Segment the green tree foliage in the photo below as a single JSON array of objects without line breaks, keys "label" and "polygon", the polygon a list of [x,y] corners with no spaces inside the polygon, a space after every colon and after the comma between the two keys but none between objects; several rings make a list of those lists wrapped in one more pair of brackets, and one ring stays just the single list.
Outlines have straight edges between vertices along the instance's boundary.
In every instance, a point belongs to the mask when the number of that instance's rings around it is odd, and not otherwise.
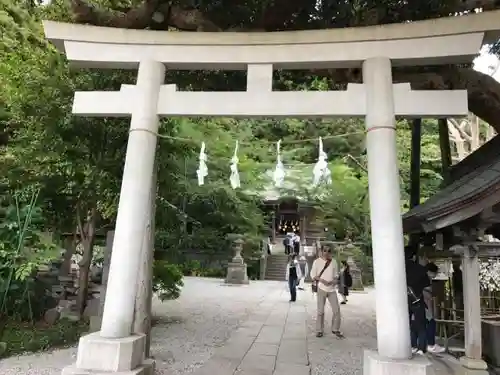
[{"label": "green tree foliage", "polygon": [[[12,197],[22,192],[39,191],[37,206],[43,219],[39,226],[56,234],[75,232],[77,227],[86,252],[79,268],[88,268],[91,262],[95,231],[114,227],[129,123],[126,119],[79,118],[70,113],[75,90],[118,90],[121,84],[134,83],[135,72],[70,70],[63,56],[44,40],[40,19],[70,21],[71,12],[66,1],[55,0],[48,6],[38,6],[31,2],[0,0],[0,142],[0,185],[5,196]],[[324,146],[330,160],[333,184],[322,189],[314,204],[321,208],[326,225],[341,237],[349,235],[355,240],[369,240],[367,184],[363,121],[352,119],[299,120],[295,119],[266,120],[214,118],[162,119],[157,154],[158,182],[156,224],[156,251],[158,258],[180,261],[182,250],[197,249],[212,254],[230,254],[227,235],[231,233],[243,234],[248,241],[246,255],[259,249],[259,242],[266,234],[267,223],[260,207],[261,199],[254,193],[264,190],[263,173],[275,167],[275,141],[283,139],[283,157],[285,164],[313,164],[317,158],[317,137],[324,137]],[[319,8],[303,6],[294,17],[274,24],[259,10],[275,7],[272,3],[248,4],[235,10],[233,5],[200,2],[199,7],[224,27],[245,27],[252,16],[264,23],[267,30],[332,26],[331,20],[341,14],[350,22],[354,19],[361,21],[368,8],[392,10],[396,4],[323,4]],[[186,90],[236,90],[245,87],[245,75],[238,72],[168,72],[167,80]],[[423,141],[423,197],[429,197],[440,185],[437,128],[435,122],[424,122]],[[276,72],[275,89],[296,89],[322,90],[340,86],[320,72]],[[410,124],[400,120],[398,130],[403,205],[408,199]],[[167,262],[155,267],[156,287],[166,292],[167,299],[178,296],[179,275]],[[233,191],[229,183],[229,167],[236,140],[240,141],[239,164],[242,188]],[[196,176],[199,149],[203,140],[207,146],[209,175],[204,186],[198,186]],[[113,1],[101,4],[125,10],[142,2]],[[411,9],[413,19],[424,18],[436,10],[425,8],[425,15],[417,17],[418,9]],[[297,2],[289,0],[282,10],[289,11]],[[5,244],[2,251],[12,252],[16,248]],[[232,9],[230,17],[221,17],[227,9]],[[399,5],[407,11],[410,5]]]}]

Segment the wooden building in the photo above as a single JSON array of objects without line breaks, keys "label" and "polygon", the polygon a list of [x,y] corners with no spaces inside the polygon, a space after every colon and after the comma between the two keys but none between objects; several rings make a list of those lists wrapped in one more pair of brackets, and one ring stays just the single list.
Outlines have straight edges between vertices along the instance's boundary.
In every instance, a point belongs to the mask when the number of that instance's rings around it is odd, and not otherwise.
[{"label": "wooden building", "polygon": [[313,176],[312,170],[314,166],[307,164],[299,164],[287,168],[285,180],[283,186],[279,188],[275,186],[272,177],[274,171],[268,171],[265,177],[267,181],[262,192],[260,194],[265,211],[268,213],[269,221],[269,234],[274,244],[279,244],[281,240],[287,233],[294,232],[300,236],[302,245],[307,245],[312,246],[317,238],[322,237],[323,229],[316,222],[317,213],[315,207],[316,202],[321,199],[321,188],[317,189],[312,189],[311,187]]},{"label": "wooden building", "polygon": [[[452,320],[443,320],[443,324],[462,325],[465,338],[465,356],[460,359],[465,367],[475,370],[486,370],[486,364],[483,360],[483,337],[482,330],[489,330],[488,322],[495,319],[494,311],[481,311],[479,272],[479,257],[495,257],[500,255],[500,243],[485,241],[488,233],[500,239],[500,151],[500,135],[495,137],[457,164],[451,166],[451,156],[446,119],[439,120],[442,161],[444,181],[442,189],[436,194],[423,203],[419,205],[420,195],[420,120],[414,120],[412,137],[411,194],[411,209],[403,215],[403,227],[406,234],[410,235],[410,244],[430,258],[452,259],[461,263],[463,279],[463,322],[456,318]],[[496,341],[500,342],[498,331]]]}]

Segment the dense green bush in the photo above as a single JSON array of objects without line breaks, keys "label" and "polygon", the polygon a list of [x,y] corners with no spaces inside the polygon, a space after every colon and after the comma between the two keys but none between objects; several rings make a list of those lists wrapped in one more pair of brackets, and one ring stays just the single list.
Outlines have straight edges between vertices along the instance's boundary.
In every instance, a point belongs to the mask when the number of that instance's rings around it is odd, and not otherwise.
[{"label": "dense green bush", "polygon": [[199,272],[199,276],[203,277],[216,278],[225,278],[226,276],[226,269],[224,268],[202,268]]},{"label": "dense green bush", "polygon": [[28,352],[33,352],[55,347],[62,347],[67,345],[71,345],[78,341],[80,335],[88,331],[88,324],[83,322],[75,322],[63,319],[52,326],[37,325],[30,323],[23,323],[11,320],[6,323],[3,332],[3,337],[0,341],[5,341],[5,349],[3,353],[0,353],[0,358]]},{"label": "dense green bush", "polygon": [[183,285],[182,279],[183,275],[181,269],[177,265],[168,263],[167,261],[156,260],[154,263],[153,272],[153,290],[158,296],[161,301],[176,299],[180,296],[181,288]]},{"label": "dense green bush", "polygon": [[178,266],[184,276],[199,276],[200,270],[201,272],[202,267],[200,262],[195,260],[188,260],[184,262],[178,265]]},{"label": "dense green bush", "polygon": [[48,265],[60,256],[56,247],[47,236],[43,234],[41,224],[43,220],[41,209],[36,206],[38,191],[23,199],[21,194],[12,197],[8,196],[0,197],[1,202],[0,219],[0,316],[26,321],[33,321],[41,317],[51,300],[47,295],[45,286],[34,278],[40,267]]},{"label": "dense green bush", "polygon": [[260,279],[260,259],[252,259],[246,261],[247,265],[247,274],[249,279],[252,280],[256,280]]}]

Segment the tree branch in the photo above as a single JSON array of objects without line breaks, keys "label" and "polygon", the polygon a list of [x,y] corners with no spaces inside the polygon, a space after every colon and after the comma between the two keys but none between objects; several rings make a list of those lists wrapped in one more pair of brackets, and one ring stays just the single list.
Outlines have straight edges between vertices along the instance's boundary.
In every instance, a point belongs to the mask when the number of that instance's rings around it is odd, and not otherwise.
[{"label": "tree branch", "polygon": [[160,4],[160,0],[144,0],[142,4],[125,12],[108,10],[89,4],[84,0],[71,0],[71,6],[75,21],[78,23],[86,23],[99,26],[135,29],[142,29],[147,28],[150,24],[154,14]]},{"label": "tree branch", "polygon": [[403,71],[395,71],[394,78],[394,82],[410,82],[413,89],[436,89],[445,90],[453,89],[458,90],[462,89],[467,90],[468,96],[469,110],[489,124],[498,132],[500,131],[500,83],[490,76],[470,68],[447,66],[445,67],[440,67],[424,73],[412,73],[408,74]]},{"label": "tree branch", "polygon": [[468,122],[468,120],[463,120],[459,123],[457,123],[457,130],[460,134],[463,139],[468,142],[472,142],[472,136],[468,134],[466,130],[465,131],[465,127],[469,125]]},{"label": "tree branch", "polygon": [[178,6],[166,3],[162,0],[144,0],[142,4],[138,7],[125,10],[107,10],[88,3],[86,0],[71,0],[71,6],[75,21],[78,23],[85,23],[98,26],[135,29],[158,28],[157,26],[162,25],[166,30],[170,26],[181,30],[190,31],[222,31],[212,22],[200,11],[196,9],[184,9]]}]

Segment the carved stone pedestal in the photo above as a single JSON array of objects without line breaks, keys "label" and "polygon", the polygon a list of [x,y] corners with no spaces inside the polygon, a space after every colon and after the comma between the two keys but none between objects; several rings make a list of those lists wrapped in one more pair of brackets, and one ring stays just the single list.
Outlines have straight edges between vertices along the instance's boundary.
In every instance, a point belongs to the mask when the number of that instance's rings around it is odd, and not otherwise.
[{"label": "carved stone pedestal", "polygon": [[362,272],[354,260],[353,257],[348,257],[347,262],[349,266],[352,279],[352,285],[351,289],[354,290],[364,290],[364,288],[362,278]]},{"label": "carved stone pedestal", "polygon": [[249,282],[247,272],[247,266],[242,257],[241,253],[244,241],[240,238],[233,239],[233,248],[235,251],[235,255],[232,260],[232,261],[228,263],[227,274],[225,281],[225,283],[230,284],[248,284]]},{"label": "carved stone pedestal", "polygon": [[231,262],[228,263],[227,276],[225,282],[229,284],[248,284],[249,282],[247,274],[247,265],[244,263],[240,263]]}]

